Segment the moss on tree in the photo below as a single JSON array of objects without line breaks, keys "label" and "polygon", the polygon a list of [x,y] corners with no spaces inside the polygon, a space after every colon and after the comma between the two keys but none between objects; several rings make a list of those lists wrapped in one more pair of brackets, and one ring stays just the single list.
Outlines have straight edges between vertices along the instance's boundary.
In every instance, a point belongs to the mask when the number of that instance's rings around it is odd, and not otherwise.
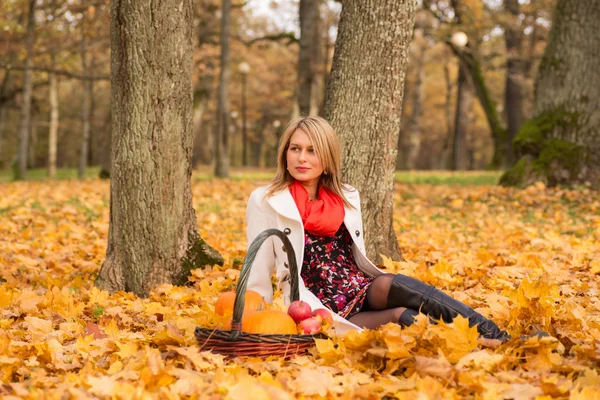
[{"label": "moss on tree", "polygon": [[501,177],[500,184],[507,186],[524,186],[539,180],[551,185],[576,181],[584,164],[586,152],[584,147],[568,141],[551,137],[554,130],[568,131],[579,130],[580,113],[566,111],[563,105],[553,110],[542,113],[535,117],[526,121],[517,134],[514,140],[514,144],[518,154],[522,155],[521,159]]},{"label": "moss on tree", "polygon": [[190,232],[189,246],[186,255],[182,260],[182,267],[181,274],[172,282],[176,285],[182,285],[186,284],[192,270],[199,268],[203,268],[209,265],[223,265],[224,261],[223,257],[214,249],[209,244],[204,241],[196,231]]}]

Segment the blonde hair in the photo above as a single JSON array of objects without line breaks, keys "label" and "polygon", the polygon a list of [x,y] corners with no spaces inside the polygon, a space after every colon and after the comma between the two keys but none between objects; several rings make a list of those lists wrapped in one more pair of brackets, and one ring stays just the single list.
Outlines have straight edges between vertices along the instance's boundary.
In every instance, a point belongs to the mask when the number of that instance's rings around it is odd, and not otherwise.
[{"label": "blonde hair", "polygon": [[341,173],[340,160],[340,145],[339,140],[333,128],[324,118],[316,116],[301,116],[290,121],[282,136],[278,147],[277,158],[277,171],[267,190],[266,196],[269,197],[278,192],[287,188],[294,180],[287,168],[287,152],[291,138],[295,132],[299,129],[307,134],[320,161],[323,168],[323,174],[320,176],[319,185],[324,187],[341,197],[345,205],[351,208],[354,208],[344,196],[343,191],[346,187],[341,181],[340,177]]}]

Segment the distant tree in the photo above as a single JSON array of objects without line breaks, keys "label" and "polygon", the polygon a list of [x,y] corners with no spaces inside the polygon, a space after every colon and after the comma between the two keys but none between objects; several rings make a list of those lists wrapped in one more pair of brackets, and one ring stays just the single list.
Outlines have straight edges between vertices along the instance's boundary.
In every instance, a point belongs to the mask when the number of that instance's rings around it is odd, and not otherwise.
[{"label": "distant tree", "polygon": [[321,47],[320,8],[322,0],[300,0],[299,5],[300,37],[299,41],[297,101],[300,114],[305,115],[314,115],[318,114],[320,104],[314,104],[315,94],[311,92],[316,89],[315,81],[318,76],[318,69],[321,62]]},{"label": "distant tree", "polygon": [[600,2],[593,0],[559,0],[556,5],[547,47],[540,63],[535,86],[535,113],[533,118],[525,122],[514,140],[514,146],[522,158],[501,178],[501,183],[507,185],[523,185],[540,180],[550,184],[590,182],[594,187],[600,188],[600,68],[600,32],[597,28],[597,23],[600,19]]},{"label": "distant tree", "polygon": [[221,256],[202,240],[198,232],[191,191],[191,164],[193,133],[192,124],[192,0],[165,0],[158,2],[142,2],[134,0],[119,0],[110,2],[111,44],[111,65],[112,158],[109,237],[106,259],[95,282],[98,287],[111,291],[124,290],[145,298],[152,288],[162,283],[184,284],[191,269],[208,264],[223,263]]},{"label": "distant tree", "polygon": [[527,60],[523,59],[523,33],[519,26],[518,21],[520,17],[520,5],[518,0],[504,0],[504,8],[511,18],[510,23],[505,24],[506,64],[504,107],[506,116],[507,128],[507,138],[508,142],[507,151],[507,162],[510,167],[514,162],[515,157],[512,142],[523,122],[523,97],[524,95],[522,85],[526,71],[527,65]]},{"label": "distant tree", "polygon": [[325,114],[341,138],[343,158],[343,180],[360,190],[367,254],[380,262],[381,254],[397,259],[401,259],[401,253],[393,227],[393,211],[394,175],[403,96],[403,88],[409,50],[417,4],[416,0],[381,0],[377,2],[365,2],[361,0],[344,0],[342,8],[332,68],[328,84]]},{"label": "distant tree", "polygon": [[230,69],[230,55],[229,44],[231,4],[231,0],[222,0],[221,17],[221,37],[220,44],[221,48],[220,71],[218,92],[217,127],[217,133],[215,143],[215,176],[221,178],[225,178],[229,177],[230,158],[229,157],[229,120],[230,116],[229,93],[229,87],[231,74]]},{"label": "distant tree", "polygon": [[29,140],[31,125],[31,105],[33,81],[32,72],[32,65],[33,49],[35,30],[35,20],[36,0],[29,0],[25,45],[26,56],[25,57],[23,88],[23,93],[18,137],[19,141],[17,156],[17,167],[15,170],[16,174],[15,179],[25,179],[27,171],[27,167],[29,154]]}]

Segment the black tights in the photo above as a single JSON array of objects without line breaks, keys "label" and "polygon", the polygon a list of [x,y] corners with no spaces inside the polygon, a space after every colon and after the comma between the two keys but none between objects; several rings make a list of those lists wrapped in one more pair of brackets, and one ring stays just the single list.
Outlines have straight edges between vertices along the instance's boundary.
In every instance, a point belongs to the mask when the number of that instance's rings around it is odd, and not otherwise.
[{"label": "black tights", "polygon": [[363,328],[371,329],[375,329],[390,322],[398,323],[402,314],[407,309],[403,307],[391,308],[387,309],[387,300],[392,281],[395,275],[393,274],[384,274],[376,277],[368,288],[363,310],[349,318],[349,321]]}]

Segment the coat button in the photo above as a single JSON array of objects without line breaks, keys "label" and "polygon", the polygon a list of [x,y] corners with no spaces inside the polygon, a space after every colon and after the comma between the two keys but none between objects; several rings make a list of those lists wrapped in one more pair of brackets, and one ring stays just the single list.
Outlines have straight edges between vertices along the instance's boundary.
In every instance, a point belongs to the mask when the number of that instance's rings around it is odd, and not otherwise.
[{"label": "coat button", "polygon": [[358,238],[360,236],[360,232],[361,231],[357,230],[356,229],[355,234]]},{"label": "coat button", "polygon": [[287,235],[289,235],[291,232],[292,231],[288,228],[285,228],[283,232]]},{"label": "coat button", "polygon": [[287,250],[285,246],[286,245],[282,246],[282,250],[285,254],[287,251]]}]

